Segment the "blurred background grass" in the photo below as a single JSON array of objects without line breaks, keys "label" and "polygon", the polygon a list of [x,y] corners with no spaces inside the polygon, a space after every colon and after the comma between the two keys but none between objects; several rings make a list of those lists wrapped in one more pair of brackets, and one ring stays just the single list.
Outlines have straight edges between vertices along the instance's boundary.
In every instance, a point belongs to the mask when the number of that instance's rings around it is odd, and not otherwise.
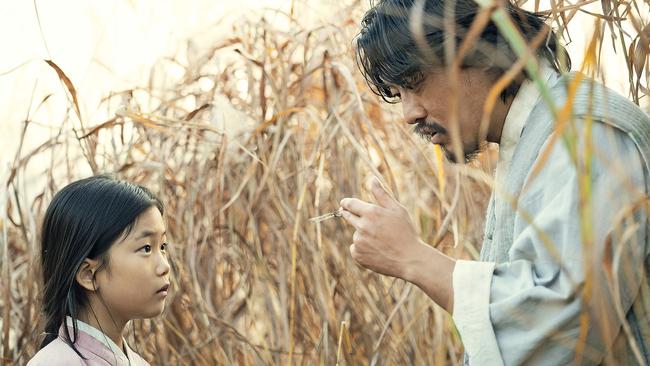
[{"label": "blurred background grass", "polygon": [[[2,361],[6,364],[23,364],[35,353],[43,331],[39,311],[38,242],[41,217],[53,194],[72,180],[97,172],[109,172],[150,187],[164,202],[174,264],[173,290],[165,313],[157,319],[134,322],[131,343],[151,364],[326,365],[461,364],[462,346],[449,316],[413,286],[360,269],[348,255],[352,229],[336,219],[313,224],[306,219],[337,209],[340,198],[354,195],[371,200],[364,183],[378,174],[412,214],[424,240],[432,244],[441,235],[438,248],[455,257],[475,258],[478,252],[496,152],[492,147],[470,166],[453,166],[444,162],[435,148],[416,139],[401,121],[399,106],[386,105],[369,92],[356,68],[351,45],[367,1],[242,1],[236,6],[211,1],[147,3],[127,0],[99,4],[68,0],[63,2],[21,1],[1,3],[5,57],[0,70],[0,146],[0,297]],[[553,10],[549,23],[561,26],[575,65],[581,65],[586,44],[597,31],[602,45],[594,75],[647,109],[648,2],[625,3],[604,0],[577,3],[525,4],[528,9]]]}]

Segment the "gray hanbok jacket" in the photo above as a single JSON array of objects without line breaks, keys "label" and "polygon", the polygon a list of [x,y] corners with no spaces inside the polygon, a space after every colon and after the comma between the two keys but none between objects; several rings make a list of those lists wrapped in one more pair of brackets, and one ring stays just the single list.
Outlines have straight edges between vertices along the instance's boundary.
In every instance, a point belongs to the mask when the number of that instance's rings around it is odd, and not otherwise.
[{"label": "gray hanbok jacket", "polygon": [[502,188],[492,194],[488,210],[481,261],[495,263],[490,286],[489,315],[494,338],[485,340],[487,344],[496,344],[501,360],[465,357],[468,364],[543,365],[598,364],[619,365],[650,364],[650,264],[648,236],[648,194],[650,190],[650,118],[630,101],[597,83],[584,79],[570,99],[567,90],[578,74],[554,78],[551,94],[556,106],[562,107],[571,99],[571,114],[563,134],[558,133],[556,119],[545,102],[541,101],[536,105],[525,124]]}]

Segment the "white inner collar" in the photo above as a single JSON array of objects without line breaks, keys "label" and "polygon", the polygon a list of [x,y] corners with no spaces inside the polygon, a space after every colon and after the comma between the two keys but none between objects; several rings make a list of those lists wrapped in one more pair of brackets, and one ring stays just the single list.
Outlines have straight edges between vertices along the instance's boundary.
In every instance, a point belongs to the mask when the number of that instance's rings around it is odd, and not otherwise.
[{"label": "white inner collar", "polygon": [[[514,98],[507,115],[503,127],[499,144],[499,156],[497,164],[495,179],[498,185],[500,180],[506,178],[507,171],[513,156],[515,148],[520,138],[522,130],[532,111],[537,104],[541,94],[532,80],[526,79],[522,83]],[[555,71],[546,61],[540,62],[540,76],[546,85],[555,73]]]},{"label": "white inner collar", "polygon": [[[77,320],[77,326],[79,330],[89,335],[110,349],[116,357],[121,358],[124,362],[128,363],[129,362],[127,354],[109,337],[104,333],[98,329],[78,319]],[[68,327],[73,327],[73,320],[70,316],[66,316],[66,323]],[[125,339],[123,339],[123,342],[125,350],[129,349],[128,345]]]}]

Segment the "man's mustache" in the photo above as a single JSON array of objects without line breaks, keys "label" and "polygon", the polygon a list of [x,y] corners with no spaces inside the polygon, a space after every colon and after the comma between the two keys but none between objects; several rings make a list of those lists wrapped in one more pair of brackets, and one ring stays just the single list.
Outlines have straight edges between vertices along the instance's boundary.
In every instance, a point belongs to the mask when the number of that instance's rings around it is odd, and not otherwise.
[{"label": "man's mustache", "polygon": [[430,122],[423,119],[416,120],[416,125],[413,130],[414,133],[425,139],[429,139],[433,136],[437,134],[447,134],[447,130],[439,124],[435,122]]}]

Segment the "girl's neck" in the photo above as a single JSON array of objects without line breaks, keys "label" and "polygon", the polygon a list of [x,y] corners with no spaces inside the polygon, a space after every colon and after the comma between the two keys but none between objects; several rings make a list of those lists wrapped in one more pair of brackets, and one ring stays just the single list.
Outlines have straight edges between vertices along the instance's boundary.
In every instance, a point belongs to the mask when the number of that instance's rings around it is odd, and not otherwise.
[{"label": "girl's neck", "polygon": [[127,321],[123,320],[118,317],[111,315],[106,307],[101,303],[97,304],[96,302],[91,300],[86,308],[79,315],[79,320],[80,320],[97,329],[104,333],[108,337],[118,346],[120,350],[124,350],[123,336]]}]

